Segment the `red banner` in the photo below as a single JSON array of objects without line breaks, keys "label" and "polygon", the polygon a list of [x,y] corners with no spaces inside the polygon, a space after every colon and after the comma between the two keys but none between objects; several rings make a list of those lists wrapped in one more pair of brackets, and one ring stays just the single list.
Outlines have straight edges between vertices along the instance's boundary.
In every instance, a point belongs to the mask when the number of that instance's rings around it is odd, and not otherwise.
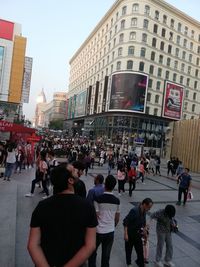
[{"label": "red banner", "polygon": [[1,120],[0,121],[0,133],[1,131],[3,132],[7,132],[24,133],[28,133],[32,134],[35,133],[36,130],[32,128],[27,127],[10,122]]},{"label": "red banner", "polygon": [[177,120],[181,119],[182,114],[183,98],[184,89],[181,85],[170,82],[167,81],[165,87],[165,91],[163,109],[163,117],[164,117]]}]

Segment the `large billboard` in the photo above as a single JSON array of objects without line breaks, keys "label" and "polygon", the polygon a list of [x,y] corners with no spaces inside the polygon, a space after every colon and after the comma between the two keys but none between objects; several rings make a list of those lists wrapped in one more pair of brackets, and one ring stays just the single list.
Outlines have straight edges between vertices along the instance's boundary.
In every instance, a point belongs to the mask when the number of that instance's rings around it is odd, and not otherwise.
[{"label": "large billboard", "polygon": [[8,40],[13,40],[13,36],[14,24],[15,23],[3,20],[0,19],[0,38]]},{"label": "large billboard", "polygon": [[76,101],[75,116],[76,117],[84,116],[86,111],[86,105],[87,91],[84,91],[82,92],[78,95],[77,96]]},{"label": "large billboard", "polygon": [[148,75],[136,72],[117,72],[112,75],[111,90],[109,107],[109,111],[129,111],[141,113],[144,113],[145,111],[146,98],[148,85]]},{"label": "large billboard", "polygon": [[164,117],[177,120],[181,119],[182,114],[183,100],[184,91],[184,87],[178,84],[167,81],[166,81],[165,85],[165,89],[163,105],[163,117]]},{"label": "large billboard", "polygon": [[19,113],[19,104],[17,103],[12,103],[4,101],[0,101],[0,120],[4,120],[8,121],[13,122],[16,117]]},{"label": "large billboard", "polygon": [[22,93],[22,101],[23,103],[27,103],[29,102],[30,86],[31,82],[32,66],[33,59],[29,57],[25,57],[24,72],[23,78]]},{"label": "large billboard", "polygon": [[2,75],[3,65],[4,51],[4,47],[0,46],[0,85],[1,83],[1,79]]}]

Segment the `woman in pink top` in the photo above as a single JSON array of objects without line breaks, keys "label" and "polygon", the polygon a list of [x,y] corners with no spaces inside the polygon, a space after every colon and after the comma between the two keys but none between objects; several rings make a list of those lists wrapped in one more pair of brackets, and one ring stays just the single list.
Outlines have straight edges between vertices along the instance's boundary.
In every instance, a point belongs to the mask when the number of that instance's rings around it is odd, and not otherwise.
[{"label": "woman in pink top", "polygon": [[118,186],[118,192],[120,196],[121,194],[121,192],[125,192],[125,189],[124,188],[126,175],[125,170],[122,166],[117,172]]},{"label": "woman in pink top", "polygon": [[138,179],[141,178],[142,178],[142,183],[144,183],[144,175],[145,171],[144,166],[144,162],[145,161],[141,160],[138,167],[138,173],[139,171],[138,175]]}]

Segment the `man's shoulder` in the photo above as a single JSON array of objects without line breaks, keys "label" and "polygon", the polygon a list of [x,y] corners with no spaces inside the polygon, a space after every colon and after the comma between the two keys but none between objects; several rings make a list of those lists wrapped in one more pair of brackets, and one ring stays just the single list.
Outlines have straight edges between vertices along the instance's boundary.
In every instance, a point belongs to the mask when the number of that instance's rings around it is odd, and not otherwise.
[{"label": "man's shoulder", "polygon": [[97,198],[97,202],[100,203],[106,203],[115,204],[119,205],[120,203],[120,202],[119,198],[118,198],[112,194],[109,194],[105,192],[106,193],[104,193],[98,197]]}]

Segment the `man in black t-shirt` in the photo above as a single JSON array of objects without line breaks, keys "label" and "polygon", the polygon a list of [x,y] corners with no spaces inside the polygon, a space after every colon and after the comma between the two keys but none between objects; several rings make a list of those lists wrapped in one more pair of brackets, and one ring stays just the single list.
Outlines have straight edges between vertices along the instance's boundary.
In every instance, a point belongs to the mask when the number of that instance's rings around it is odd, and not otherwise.
[{"label": "man in black t-shirt", "polygon": [[66,169],[66,166],[58,166],[52,172],[52,182],[57,192],[57,194],[47,199],[40,202],[39,203],[33,212],[30,227],[31,225],[28,244],[28,249],[33,261],[36,266],[54,266],[58,267],[65,266],[81,266],[95,249],[95,243],[97,220],[95,211],[93,206],[79,196],[74,193],[74,179],[70,171]]},{"label": "man in black t-shirt", "polygon": [[76,194],[82,197],[82,198],[86,198],[86,193],[87,195],[86,188],[85,184],[80,178],[83,173],[85,168],[85,164],[80,161],[76,161],[72,163],[72,164],[74,168],[76,173],[77,173],[76,177],[76,181],[74,186],[75,194]]}]

